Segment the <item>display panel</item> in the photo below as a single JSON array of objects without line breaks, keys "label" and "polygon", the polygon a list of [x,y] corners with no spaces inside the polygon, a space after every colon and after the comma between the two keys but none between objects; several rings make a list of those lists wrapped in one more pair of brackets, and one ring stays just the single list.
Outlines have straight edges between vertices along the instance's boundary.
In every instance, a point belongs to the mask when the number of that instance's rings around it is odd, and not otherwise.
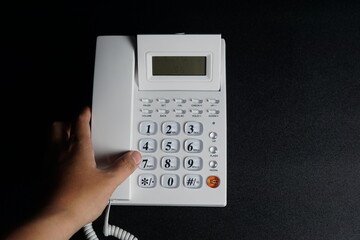
[{"label": "display panel", "polygon": [[175,75],[182,76],[206,76],[206,56],[152,56],[152,75],[155,76],[177,76]]}]

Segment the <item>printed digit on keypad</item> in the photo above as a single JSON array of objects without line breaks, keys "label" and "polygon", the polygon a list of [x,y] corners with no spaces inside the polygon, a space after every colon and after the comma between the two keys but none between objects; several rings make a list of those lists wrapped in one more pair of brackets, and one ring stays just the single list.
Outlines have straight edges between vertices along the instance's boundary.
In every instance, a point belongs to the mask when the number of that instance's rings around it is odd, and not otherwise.
[{"label": "printed digit on keypad", "polygon": [[202,151],[203,147],[202,141],[198,139],[186,139],[184,143],[184,149],[186,152],[193,153],[200,153]]},{"label": "printed digit on keypad", "polygon": [[162,133],[166,135],[178,135],[180,131],[180,124],[177,122],[169,121],[162,123]]},{"label": "printed digit on keypad", "polygon": [[140,139],[138,146],[138,149],[142,152],[146,152],[151,153],[156,151],[156,141],[153,139],[148,138],[146,139]]},{"label": "printed digit on keypad", "polygon": [[173,153],[178,152],[180,148],[180,144],[179,140],[175,139],[170,139],[170,138],[168,139],[163,139],[162,142],[161,147],[162,151],[169,153]]},{"label": "printed digit on keypad", "polygon": [[202,169],[202,158],[195,156],[184,157],[184,168],[191,171],[198,171]]},{"label": "printed digit on keypad", "polygon": [[166,174],[161,176],[161,184],[163,187],[170,188],[177,188],[179,185],[179,176],[175,174]]},{"label": "printed digit on keypad", "polygon": [[139,126],[139,130],[140,134],[145,135],[152,135],[156,134],[157,126],[157,124],[155,122],[151,121],[142,121],[144,122],[140,122]]},{"label": "printed digit on keypad", "polygon": [[152,170],[156,168],[156,158],[153,156],[143,156],[142,159],[142,161],[140,165],[139,166],[140,169],[145,170]]},{"label": "printed digit on keypad", "polygon": [[177,170],[179,167],[179,158],[174,156],[164,156],[166,157],[162,157],[161,162],[161,168],[165,170]]},{"label": "printed digit on keypad", "polygon": [[203,130],[203,128],[202,123],[198,122],[186,122],[184,126],[184,130],[185,134],[193,136],[197,136],[202,134]]}]

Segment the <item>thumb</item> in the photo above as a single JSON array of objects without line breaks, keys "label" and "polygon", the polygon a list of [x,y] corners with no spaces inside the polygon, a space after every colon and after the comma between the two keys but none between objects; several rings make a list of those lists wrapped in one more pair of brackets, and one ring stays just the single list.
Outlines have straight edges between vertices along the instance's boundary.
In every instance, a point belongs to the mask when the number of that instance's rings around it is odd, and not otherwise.
[{"label": "thumb", "polygon": [[142,159],[140,152],[136,151],[129,151],[124,154],[119,158],[115,161],[114,165],[108,170],[112,171],[115,174],[119,184],[121,183],[135,171],[140,163]]}]

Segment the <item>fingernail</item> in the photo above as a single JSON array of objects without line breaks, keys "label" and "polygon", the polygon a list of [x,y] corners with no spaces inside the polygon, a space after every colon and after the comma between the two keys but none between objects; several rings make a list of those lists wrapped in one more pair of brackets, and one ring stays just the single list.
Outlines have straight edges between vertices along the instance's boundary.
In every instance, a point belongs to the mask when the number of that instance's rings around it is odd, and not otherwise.
[{"label": "fingernail", "polygon": [[133,151],[131,154],[131,156],[136,164],[139,164],[141,162],[142,158],[141,154],[137,151]]}]

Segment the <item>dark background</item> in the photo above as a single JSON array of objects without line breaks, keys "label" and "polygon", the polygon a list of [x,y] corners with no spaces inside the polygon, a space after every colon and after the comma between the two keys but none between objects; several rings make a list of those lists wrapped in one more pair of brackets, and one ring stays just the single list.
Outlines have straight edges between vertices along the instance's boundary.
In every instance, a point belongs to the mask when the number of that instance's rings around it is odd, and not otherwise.
[{"label": "dark background", "polygon": [[[44,159],[48,126],[54,120],[72,120],[84,105],[91,105],[93,73],[96,35],[135,35],[139,33],[221,33],[226,42],[227,52],[228,137],[228,206],[223,208],[131,207],[112,207],[110,222],[129,231],[141,239],[307,239],[360,240],[360,4],[346,1],[316,1],[279,3],[272,1],[197,2],[171,1],[160,3],[149,1],[86,3],[67,3],[61,2],[35,3],[31,1],[24,3],[14,1],[11,5],[1,5],[1,127],[2,131],[0,228],[3,235],[39,210],[48,191],[48,180],[51,164]],[[103,215],[93,225],[102,240]],[[80,230],[72,239],[85,239]]]}]

